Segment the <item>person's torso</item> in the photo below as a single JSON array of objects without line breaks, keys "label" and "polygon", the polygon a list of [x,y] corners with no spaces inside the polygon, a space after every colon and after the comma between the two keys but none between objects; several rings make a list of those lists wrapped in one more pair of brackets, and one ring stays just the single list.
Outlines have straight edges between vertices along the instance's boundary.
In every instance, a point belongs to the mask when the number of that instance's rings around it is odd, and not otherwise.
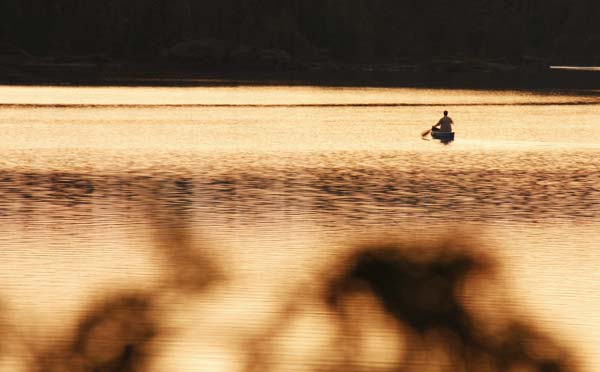
[{"label": "person's torso", "polygon": [[452,130],[452,124],[453,122],[451,118],[447,116],[445,116],[440,120],[441,126],[440,130],[446,132],[451,132]]}]

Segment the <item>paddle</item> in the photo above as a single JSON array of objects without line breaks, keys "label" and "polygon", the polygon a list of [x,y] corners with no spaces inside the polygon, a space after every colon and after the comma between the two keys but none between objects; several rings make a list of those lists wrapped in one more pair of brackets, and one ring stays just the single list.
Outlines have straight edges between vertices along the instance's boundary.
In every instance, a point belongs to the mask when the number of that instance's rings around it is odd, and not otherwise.
[{"label": "paddle", "polygon": [[429,135],[432,130],[432,129],[433,128],[429,129],[426,131],[422,133],[421,134],[422,137],[424,137],[428,135]]}]

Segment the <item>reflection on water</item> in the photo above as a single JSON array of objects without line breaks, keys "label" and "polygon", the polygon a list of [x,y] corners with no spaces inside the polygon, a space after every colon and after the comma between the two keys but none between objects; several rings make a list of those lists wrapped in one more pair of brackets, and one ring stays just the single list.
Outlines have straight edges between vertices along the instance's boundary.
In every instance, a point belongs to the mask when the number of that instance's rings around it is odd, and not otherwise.
[{"label": "reflection on water", "polygon": [[307,160],[304,155],[282,154],[271,160],[269,156],[245,154],[236,156],[191,156],[185,159],[193,170],[171,171],[149,170],[143,173],[133,172],[128,175],[114,175],[71,173],[16,173],[5,171],[0,173],[0,192],[4,214],[23,213],[47,215],[50,207],[54,208],[53,216],[69,215],[91,203],[97,206],[125,203],[134,207],[148,197],[157,198],[160,202],[182,210],[202,207],[202,214],[198,218],[241,213],[260,216],[276,211],[307,214],[304,218],[315,219],[327,218],[316,213],[332,212],[361,220],[370,219],[375,208],[377,215],[404,218],[425,213],[429,218],[459,212],[464,219],[507,220],[563,218],[570,219],[598,217],[600,208],[600,179],[595,151],[570,151],[557,155],[551,151],[529,152],[511,153],[461,153],[439,154],[439,161],[424,153],[402,152],[320,154]]},{"label": "reflection on water", "polygon": [[[600,163],[599,96],[591,94],[449,91],[394,89],[248,88],[67,88],[1,87],[0,132],[0,243],[2,247],[0,298],[14,338],[21,339],[0,356],[0,365],[19,371],[38,364],[44,370],[195,370],[199,364],[207,370],[302,370],[393,366],[408,359],[406,370],[423,370],[422,350],[434,348],[437,366],[495,371],[508,370],[514,363],[540,371],[569,370],[570,356],[554,339],[571,344],[590,372],[600,365],[599,300],[588,294],[600,290],[594,250],[600,240]],[[504,263],[508,286],[516,289],[515,296],[501,297],[498,289],[463,293],[466,299],[450,298],[444,303],[463,320],[442,326],[421,326],[407,311],[432,297],[404,297],[403,287],[381,287],[375,277],[345,267],[331,273],[350,254],[356,267],[374,264],[378,269],[389,268],[390,281],[420,288],[429,288],[439,295],[455,293],[471,273],[467,268],[426,279],[434,262],[447,264],[481,259],[459,251],[452,257],[437,256],[436,238],[459,226],[468,225],[489,243],[485,249]],[[376,241],[383,236],[409,241],[429,253],[418,260],[400,246],[398,254],[377,249],[353,255],[351,245]],[[456,141],[447,145],[421,140],[420,133],[436,121],[446,107],[456,121]],[[477,316],[477,332],[500,332],[487,342],[463,324]],[[323,298],[329,283],[345,281],[329,304]],[[478,323],[494,314],[515,317]],[[409,353],[403,337],[409,335],[413,347]],[[413,278],[421,267],[424,281]],[[509,311],[523,306],[532,313]],[[340,338],[349,342],[336,349]],[[370,253],[385,260],[370,260]]]},{"label": "reflection on water", "polygon": [[[229,215],[246,215],[253,218],[269,218],[270,214],[278,212],[321,221],[331,216],[368,222],[373,218],[411,219],[415,217],[431,219],[443,219],[450,213],[459,213],[463,220],[498,222],[503,220],[518,222],[556,220],[560,219],[590,221],[600,215],[600,173],[594,171],[594,160],[580,154],[570,154],[572,165],[579,159],[590,163],[578,169],[558,169],[540,154],[528,160],[545,162],[536,169],[512,169],[508,166],[490,169],[464,168],[446,169],[438,164],[429,165],[427,159],[416,154],[411,157],[409,170],[401,165],[408,160],[405,156],[390,153],[388,157],[354,167],[332,168],[321,166],[290,166],[267,170],[250,164],[245,168],[213,172],[204,168],[200,159],[196,171],[206,176],[151,173],[143,175],[102,175],[71,173],[24,173],[0,172],[1,215],[11,218],[16,215],[29,218],[78,220],[82,214],[92,218],[95,208],[125,215],[142,206],[149,199],[180,213],[190,212],[189,217],[205,225],[212,225],[211,220]],[[348,165],[353,159],[353,155],[340,154],[337,161]],[[239,159],[240,166],[249,159]]]}]

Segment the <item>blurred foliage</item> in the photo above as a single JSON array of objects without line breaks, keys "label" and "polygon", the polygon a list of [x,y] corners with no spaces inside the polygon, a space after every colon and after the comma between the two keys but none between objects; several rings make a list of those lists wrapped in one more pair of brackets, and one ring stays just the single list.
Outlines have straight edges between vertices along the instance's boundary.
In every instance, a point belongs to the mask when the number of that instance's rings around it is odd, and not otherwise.
[{"label": "blurred foliage", "polygon": [[[334,255],[319,269],[298,262],[297,290],[288,288],[278,293],[273,310],[251,317],[265,320],[252,332],[232,331],[231,351],[241,353],[240,370],[267,372],[300,367],[307,371],[345,371],[534,372],[574,372],[579,369],[569,350],[550,333],[541,330],[516,309],[506,290],[497,264],[477,242],[454,232],[446,242],[385,243],[349,249],[347,258]],[[19,211],[4,210],[9,215],[33,213],[28,217],[35,218],[35,207],[48,202],[73,208],[91,206],[90,195],[96,193],[104,198],[116,193],[116,200],[134,199],[144,204],[142,219],[152,227],[153,243],[147,247],[161,267],[157,283],[93,294],[97,298],[86,298],[73,323],[65,324],[65,332],[46,339],[16,332],[9,327],[9,316],[0,319],[0,359],[11,352],[10,345],[21,345],[28,359],[30,371],[151,371],[156,358],[180,330],[169,328],[169,321],[189,300],[215,300],[211,295],[232,290],[228,285],[248,287],[252,282],[235,283],[231,278],[239,268],[232,257],[220,257],[191,227],[190,206],[194,189],[191,179],[181,178],[156,181],[123,177],[97,180],[79,175],[63,173],[10,175],[4,172],[0,185],[13,185],[3,193],[19,193]],[[387,334],[398,340],[393,346],[373,346],[368,334]],[[215,312],[227,314],[231,309],[218,307]],[[272,267],[260,273],[270,279]],[[218,203],[228,206],[226,199],[216,199]],[[218,191],[210,188],[210,196],[219,195]],[[291,360],[284,358],[295,353],[299,356]],[[240,313],[239,322],[249,321]],[[58,209],[52,218],[61,218]],[[223,249],[223,255],[236,253]],[[302,278],[303,270],[312,275]],[[386,361],[377,359],[385,353]],[[0,306],[0,317],[6,314]]]},{"label": "blurred foliage", "polygon": [[[573,372],[579,370],[570,352],[551,335],[538,329],[500,301],[503,291],[495,262],[470,245],[469,239],[454,239],[445,242],[410,245],[384,243],[351,250],[348,258],[334,261],[308,283],[302,283],[298,290],[280,294],[279,310],[268,316],[266,324],[250,337],[239,335],[242,347],[238,349],[246,360],[239,370],[252,371],[286,370],[296,366],[308,371],[377,371],[530,372]],[[78,320],[59,342],[51,341],[39,346],[40,341],[3,331],[4,339],[23,344],[29,352],[29,371],[69,371],[128,372],[152,370],[155,359],[168,342],[162,337],[169,332],[168,320],[177,306],[164,307],[175,298],[198,298],[223,285],[227,279],[217,263],[209,257],[206,246],[193,244],[189,230],[181,223],[156,224],[156,254],[167,264],[160,286],[103,294],[85,307]],[[377,328],[383,318],[389,319],[382,330],[402,342],[385,347],[386,361],[374,359],[369,353],[381,354],[366,336]],[[299,332],[298,326],[310,312],[322,314],[324,321],[316,328],[309,328]],[[310,353],[298,354],[291,360],[286,359],[286,347],[294,353],[294,348],[308,349]],[[306,331],[317,336],[312,349],[307,347]],[[487,298],[495,298],[493,309],[480,304]]]},{"label": "blurred foliage", "polygon": [[[358,249],[342,267],[340,274],[331,281],[327,295],[327,301],[338,316],[338,322],[346,335],[360,334],[356,321],[350,314],[355,311],[345,299],[358,293],[367,293],[382,305],[382,310],[394,319],[405,346],[401,351],[397,371],[421,371],[424,367],[416,362],[426,354],[426,362],[435,366],[435,370],[452,371],[505,372],[512,371],[553,372],[577,370],[569,353],[548,335],[537,330],[535,326],[521,319],[522,315],[511,311],[501,303],[495,303],[493,310],[484,313],[481,306],[471,306],[472,302],[480,303],[491,294],[496,295],[502,292],[501,285],[496,279],[497,266],[494,261],[465,244],[465,238],[442,243],[408,247],[404,245],[386,244]],[[345,370],[354,370],[356,366],[351,355]]]}]

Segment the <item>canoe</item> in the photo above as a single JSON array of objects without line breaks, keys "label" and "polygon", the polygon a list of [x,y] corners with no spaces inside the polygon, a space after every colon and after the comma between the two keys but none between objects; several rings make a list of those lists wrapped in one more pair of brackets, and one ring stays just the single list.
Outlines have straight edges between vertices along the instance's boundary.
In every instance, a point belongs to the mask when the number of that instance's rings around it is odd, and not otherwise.
[{"label": "canoe", "polygon": [[454,136],[456,134],[453,132],[446,132],[436,131],[432,131],[431,134],[431,136],[435,139],[445,140],[450,141],[454,140]]}]

